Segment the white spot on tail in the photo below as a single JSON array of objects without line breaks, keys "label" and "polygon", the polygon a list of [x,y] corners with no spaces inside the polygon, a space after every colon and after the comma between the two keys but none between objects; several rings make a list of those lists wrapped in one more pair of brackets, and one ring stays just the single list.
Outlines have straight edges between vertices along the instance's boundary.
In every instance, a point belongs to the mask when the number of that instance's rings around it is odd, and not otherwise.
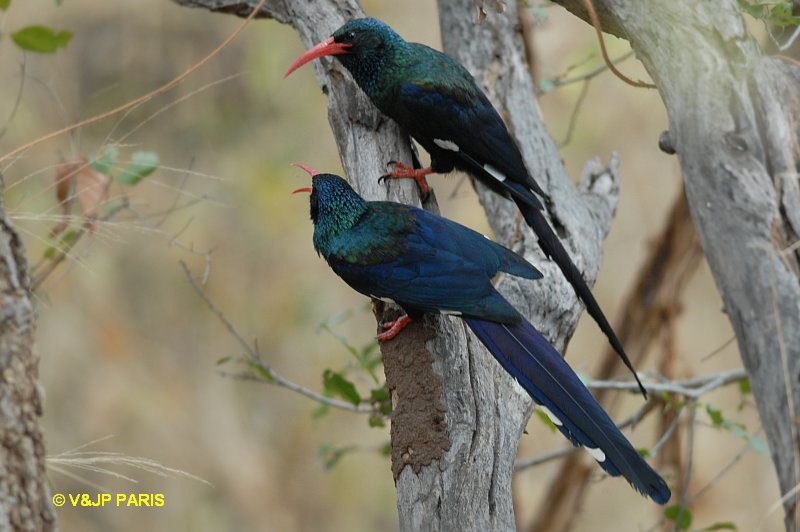
[{"label": "white spot on tail", "polygon": [[447,140],[438,139],[434,139],[433,142],[439,147],[443,149],[455,152],[459,152],[460,148],[454,142]]},{"label": "white spot on tail", "polygon": [[563,422],[548,408],[542,405],[537,405],[541,410],[549,419],[554,425],[559,426],[563,426]]},{"label": "white spot on tail", "polygon": [[604,452],[598,448],[592,448],[584,446],[583,448],[598,462],[605,462],[606,456]]},{"label": "white spot on tail", "polygon": [[384,297],[380,297],[373,295],[368,296],[374,299],[377,299],[384,302],[394,304],[396,304],[396,302],[390,298]]},{"label": "white spot on tail", "polygon": [[499,170],[488,164],[484,164],[483,166],[486,171],[496,179],[501,182],[503,182],[506,180],[506,176],[499,171]]},{"label": "white spot on tail", "polygon": [[458,316],[462,315],[462,311],[450,310],[441,310],[439,311],[441,314],[448,315]]}]

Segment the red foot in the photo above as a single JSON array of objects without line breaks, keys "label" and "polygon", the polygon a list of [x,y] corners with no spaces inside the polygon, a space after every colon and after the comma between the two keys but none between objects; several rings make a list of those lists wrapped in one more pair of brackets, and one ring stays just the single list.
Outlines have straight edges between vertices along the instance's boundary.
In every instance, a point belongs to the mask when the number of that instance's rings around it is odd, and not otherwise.
[{"label": "red foot", "polygon": [[426,175],[433,173],[432,167],[429,167],[421,169],[415,169],[400,162],[390,161],[388,164],[395,167],[394,168],[391,173],[382,177],[387,179],[389,178],[394,179],[411,178],[416,181],[423,195],[427,195],[430,189],[425,179]]},{"label": "red foot", "polygon": [[396,320],[383,323],[383,327],[386,331],[377,335],[376,338],[380,341],[386,341],[395,337],[406,326],[413,320],[408,315],[404,315]]}]

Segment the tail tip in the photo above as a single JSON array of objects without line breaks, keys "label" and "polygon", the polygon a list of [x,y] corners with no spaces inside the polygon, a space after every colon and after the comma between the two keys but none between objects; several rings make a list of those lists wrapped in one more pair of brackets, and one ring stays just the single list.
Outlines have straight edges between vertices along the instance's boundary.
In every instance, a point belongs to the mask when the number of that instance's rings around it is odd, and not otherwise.
[{"label": "tail tip", "polygon": [[650,485],[646,495],[659,505],[664,505],[671,499],[671,492],[665,481],[659,477],[658,482]]}]

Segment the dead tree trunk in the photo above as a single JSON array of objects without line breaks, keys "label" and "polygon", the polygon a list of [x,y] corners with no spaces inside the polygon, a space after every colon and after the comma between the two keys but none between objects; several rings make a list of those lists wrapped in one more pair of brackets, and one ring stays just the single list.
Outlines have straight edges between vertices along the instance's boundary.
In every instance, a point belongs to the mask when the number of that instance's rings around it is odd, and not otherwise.
[{"label": "dead tree trunk", "polygon": [[[434,318],[405,331],[399,339],[383,346],[384,365],[395,408],[392,417],[392,467],[396,482],[400,525],[402,530],[513,530],[515,526],[511,493],[512,472],[518,441],[530,414],[531,401],[456,318]],[[516,3],[508,2],[507,11],[479,28],[481,39],[462,43],[470,52],[456,55],[487,89],[491,99],[507,119],[521,147],[530,170],[553,199],[554,211],[549,213],[568,250],[591,284],[596,277],[601,259],[601,242],[609,228],[618,193],[616,160],[607,169],[595,163],[587,167],[579,192],[568,178],[556,150],[536,111],[532,85],[520,36]],[[380,186],[377,181],[391,159],[410,162],[409,141],[392,121],[382,118],[335,60],[314,61],[316,76],[328,99],[329,119],[347,175],[357,190],[368,199],[390,199],[418,205],[414,184]],[[556,267],[542,256],[535,240],[511,203],[480,189],[481,198],[498,239],[524,255],[545,273],[547,281],[535,283],[504,277],[498,289],[560,349],[573,332],[581,309],[574,293]],[[347,19],[365,15],[355,0],[320,0],[313,2],[268,1],[262,15],[294,26],[306,48],[326,38]],[[457,30],[475,23],[474,4],[469,0],[459,0],[442,7],[443,32],[446,48]],[[174,0],[180,4],[245,15],[259,3],[255,0]],[[434,200],[425,207],[435,208]]]},{"label": "dead tree trunk", "polygon": [[45,449],[39,423],[42,413],[42,396],[38,380],[38,358],[34,345],[35,316],[30,298],[27,267],[23,245],[6,216],[4,206],[0,197],[0,531],[40,531],[56,529],[56,521],[45,476]]},{"label": "dead tree trunk", "polygon": [[[782,493],[788,494],[798,483],[798,429],[800,405],[800,253],[797,245],[800,231],[800,68],[764,55],[746,28],[736,0],[694,1],[594,0],[604,29],[628,39],[655,82],[669,113],[670,138],[680,161],[692,216],[703,248],[733,326],[771,450]],[[786,530],[797,530],[797,495],[788,497],[784,504]],[[585,19],[582,0],[555,0]]]}]

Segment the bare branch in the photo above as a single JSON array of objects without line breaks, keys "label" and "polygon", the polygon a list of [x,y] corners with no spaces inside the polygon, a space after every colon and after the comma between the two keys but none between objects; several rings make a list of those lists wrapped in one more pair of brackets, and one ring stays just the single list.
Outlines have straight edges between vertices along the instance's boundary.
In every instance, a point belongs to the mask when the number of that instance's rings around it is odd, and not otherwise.
[{"label": "bare branch", "polygon": [[[553,81],[554,85],[559,86],[563,86],[578,82],[591,80],[604,72],[608,70],[608,64],[604,63],[603,64],[583,74],[570,77],[556,77]],[[626,60],[634,55],[634,52],[631,50],[611,61],[612,64],[619,64]]]},{"label": "bare branch", "polygon": [[[653,382],[646,378],[652,374],[640,374],[640,378],[646,383],[647,390],[658,393],[664,392],[684,395],[686,398],[696,399],[722,386],[743,380],[748,376],[743,368],[725,371],[715,374],[671,382]],[[590,381],[586,386],[592,389],[616,390],[636,392],[638,385],[634,382],[608,381]]]},{"label": "bare branch", "polygon": [[190,285],[222,323],[244,351],[249,359],[266,377],[250,374],[235,374],[223,373],[224,375],[244,380],[251,380],[280,386],[307,397],[319,403],[342,410],[361,413],[376,413],[375,409],[371,407],[344,402],[320,394],[293,382],[285,378],[273,370],[270,365],[262,360],[256,346],[250,344],[243,336],[236,327],[213,302],[202,287],[198,284],[185,262],[181,260],[180,264]]}]

